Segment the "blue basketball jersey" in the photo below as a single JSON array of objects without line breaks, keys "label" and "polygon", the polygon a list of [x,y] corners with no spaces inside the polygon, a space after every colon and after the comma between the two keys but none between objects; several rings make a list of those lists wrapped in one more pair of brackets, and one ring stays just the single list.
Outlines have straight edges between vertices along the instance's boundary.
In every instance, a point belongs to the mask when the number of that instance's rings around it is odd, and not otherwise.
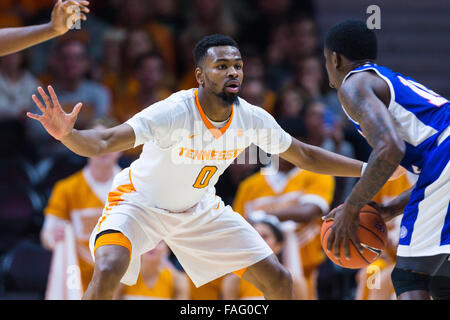
[{"label": "blue basketball jersey", "polygon": [[[406,151],[401,163],[401,165],[410,171],[419,174],[429,154],[450,135],[450,105],[449,101],[426,87],[410,78],[384,67],[372,63],[368,63],[349,72],[344,79],[344,82],[351,74],[368,70],[372,70],[379,76],[386,81],[390,90],[391,99],[388,110],[394,119],[397,127],[406,145]],[[359,124],[355,121],[346,113],[348,117],[362,135],[364,135]]]}]

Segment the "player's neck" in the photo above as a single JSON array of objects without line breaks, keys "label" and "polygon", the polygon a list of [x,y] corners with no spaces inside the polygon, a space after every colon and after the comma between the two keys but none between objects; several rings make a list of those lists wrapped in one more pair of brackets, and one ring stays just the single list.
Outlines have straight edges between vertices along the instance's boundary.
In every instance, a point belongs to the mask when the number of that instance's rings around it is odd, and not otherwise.
[{"label": "player's neck", "polygon": [[374,61],[370,60],[361,60],[357,61],[350,61],[343,67],[343,71],[338,75],[339,79],[338,80],[339,86],[338,90],[340,88],[345,78],[348,74],[348,73],[357,68],[368,63],[375,63]]},{"label": "player's neck", "polygon": [[203,111],[208,118],[213,121],[217,122],[221,122],[227,120],[230,116],[232,112],[232,105],[226,105],[222,99],[212,94],[208,94],[200,87],[198,91],[198,96],[199,102]]}]

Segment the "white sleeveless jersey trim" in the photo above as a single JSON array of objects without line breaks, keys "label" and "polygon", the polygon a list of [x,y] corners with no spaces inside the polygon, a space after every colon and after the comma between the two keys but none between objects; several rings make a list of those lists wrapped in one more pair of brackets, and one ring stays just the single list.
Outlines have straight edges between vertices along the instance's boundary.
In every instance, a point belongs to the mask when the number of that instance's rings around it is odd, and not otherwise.
[{"label": "white sleeveless jersey trim", "polygon": [[[404,140],[413,146],[417,146],[438,132],[437,130],[432,127],[425,124],[411,112],[395,101],[395,92],[391,81],[383,75],[375,68],[370,67],[362,70],[352,70],[344,77],[343,83],[351,74],[371,70],[376,72],[378,76],[384,80],[389,86],[391,97],[388,109],[394,120],[396,127]],[[349,119],[359,126],[359,123],[352,119],[346,111],[344,107],[342,108]]]}]

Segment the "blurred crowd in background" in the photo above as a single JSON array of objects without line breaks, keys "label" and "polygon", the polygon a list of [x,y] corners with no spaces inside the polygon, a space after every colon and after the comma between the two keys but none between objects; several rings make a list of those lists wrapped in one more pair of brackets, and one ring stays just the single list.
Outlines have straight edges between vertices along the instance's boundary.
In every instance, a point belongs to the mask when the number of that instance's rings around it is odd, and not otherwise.
[{"label": "blurred crowd in background", "polygon": [[[87,164],[87,159],[77,156],[47,134],[38,122],[25,117],[28,111],[39,113],[31,98],[38,86],[52,85],[64,109],[69,113],[77,102],[83,102],[83,107],[76,123],[76,129],[91,127],[93,119],[112,118],[118,123],[122,123],[141,110],[179,90],[198,87],[195,79],[192,51],[196,42],[208,34],[219,33],[230,35],[239,43],[244,62],[244,80],[240,95],[249,102],[263,108],[273,115],[284,129],[305,142],[354,158],[366,161],[371,148],[349,123],[342,111],[334,89],[329,88],[322,50],[323,32],[316,26],[314,2],[307,0],[226,0],[97,0],[91,2],[88,21],[82,22],[80,30],[73,30],[63,36],[18,53],[0,58],[0,161],[2,168],[0,183],[0,252],[3,271],[7,269],[11,250],[25,239],[33,243],[38,243],[44,219],[44,210],[56,182],[82,169]],[[0,28],[37,24],[48,22],[54,0],[1,0],[0,5]],[[319,269],[316,299],[354,299],[355,271],[338,268],[325,259]],[[219,180],[215,188],[226,204],[232,205],[239,185],[244,179],[259,171],[261,164],[232,164]],[[20,291],[20,285],[37,294],[35,298],[43,298],[41,288],[45,287],[47,279],[38,276],[47,272],[49,265],[36,263],[33,268],[36,273],[14,289]],[[330,208],[342,203],[355,181],[336,178],[333,199]],[[139,156],[140,148],[123,153],[118,162],[121,167],[126,167]],[[52,254],[44,249],[32,247],[27,255]],[[4,278],[0,295],[8,291],[8,280]]]}]

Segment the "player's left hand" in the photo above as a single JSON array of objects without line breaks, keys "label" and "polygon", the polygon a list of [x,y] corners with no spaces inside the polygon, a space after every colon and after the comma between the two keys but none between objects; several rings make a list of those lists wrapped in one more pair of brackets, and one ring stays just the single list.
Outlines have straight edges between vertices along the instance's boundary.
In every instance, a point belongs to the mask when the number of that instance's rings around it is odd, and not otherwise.
[{"label": "player's left hand", "polygon": [[63,34],[70,30],[75,23],[79,20],[87,20],[86,14],[89,13],[89,8],[87,8],[89,1],[79,0],[77,1],[73,0],[61,1],[63,0],[58,0],[53,9],[51,16],[51,25],[54,31],[59,34]]},{"label": "player's left hand", "polygon": [[357,236],[357,229],[359,225],[359,216],[360,208],[354,206],[346,202],[345,203],[332,210],[327,216],[323,217],[323,220],[335,220],[327,240],[327,250],[330,251],[334,247],[334,255],[338,260],[340,257],[341,243],[346,258],[350,259],[349,241],[351,241],[358,251],[362,251],[363,249]]}]

